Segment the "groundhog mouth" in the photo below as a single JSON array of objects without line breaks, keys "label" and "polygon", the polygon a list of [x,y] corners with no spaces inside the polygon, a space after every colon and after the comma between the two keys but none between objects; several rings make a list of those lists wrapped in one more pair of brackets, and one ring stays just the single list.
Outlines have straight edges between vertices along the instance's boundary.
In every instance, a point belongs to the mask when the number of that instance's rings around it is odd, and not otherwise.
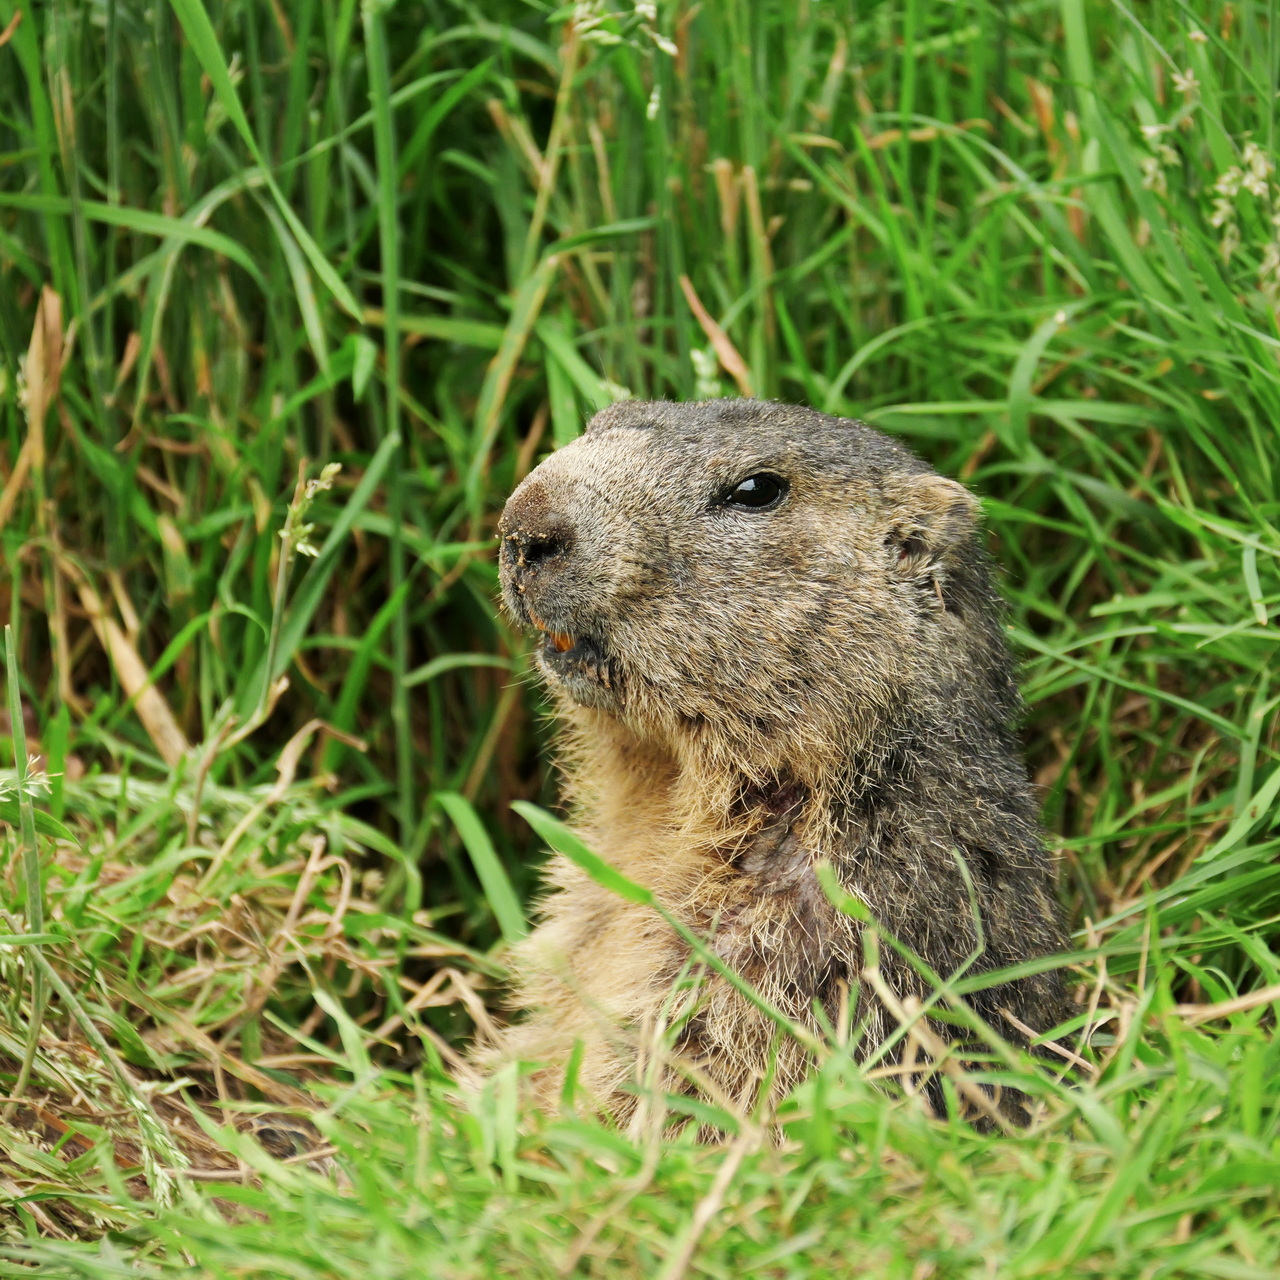
[{"label": "groundhog mouth", "polygon": [[547,636],[547,644],[558,653],[563,654],[570,652],[575,646],[576,642],[571,635],[552,630],[535,617],[534,625]]},{"label": "groundhog mouth", "polygon": [[570,634],[555,630],[547,623],[530,607],[526,606],[526,612],[530,622],[536,629],[547,637],[546,643],[548,647],[561,654],[569,653],[575,646],[576,642]]},{"label": "groundhog mouth", "polygon": [[554,629],[530,609],[526,609],[530,623],[546,637],[538,652],[539,664],[546,675],[582,704],[613,709],[620,705],[620,689],[614,665],[600,640],[587,636],[575,636]]}]

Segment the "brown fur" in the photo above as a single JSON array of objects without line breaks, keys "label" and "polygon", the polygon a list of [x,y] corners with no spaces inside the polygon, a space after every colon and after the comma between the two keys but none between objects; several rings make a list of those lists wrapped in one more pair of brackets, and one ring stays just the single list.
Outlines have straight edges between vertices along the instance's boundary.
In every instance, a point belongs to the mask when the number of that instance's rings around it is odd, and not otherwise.
[{"label": "brown fur", "polygon": [[[1013,728],[1021,707],[972,496],[869,427],[798,408],[750,400],[688,404],[623,402],[597,415],[584,436],[541,463],[511,496],[500,524],[503,595],[513,616],[548,633],[537,657],[565,725],[564,771],[578,831],[605,860],[652,891],[776,1007],[813,1030],[851,998],[863,1049],[880,1044],[895,1024],[864,982],[859,925],[830,905],[812,870],[822,858],[890,931],[945,977],[976,949],[972,902],[960,858],[977,895],[986,946],[975,968],[993,969],[1064,948],[1066,938]],[[766,1077],[778,1097],[804,1076],[810,1055],[719,977],[673,1007],[672,985],[689,963],[688,949],[655,912],[610,895],[564,858],[552,860],[543,920],[518,955],[516,1004],[527,1011],[483,1057],[551,1064],[534,1079],[549,1102],[575,1040],[585,1047],[579,1082],[600,1102],[628,1115],[647,1042],[675,1017],[677,1060],[662,1067],[661,1083],[750,1107]],[[1004,1028],[1002,1008],[1038,1031],[1054,1025],[1065,1012],[1061,979],[1053,972],[976,994],[975,1009]],[[724,504],[733,484],[758,471],[781,475],[791,487],[774,511]],[[928,995],[927,984],[886,948],[882,972],[898,998]]]}]

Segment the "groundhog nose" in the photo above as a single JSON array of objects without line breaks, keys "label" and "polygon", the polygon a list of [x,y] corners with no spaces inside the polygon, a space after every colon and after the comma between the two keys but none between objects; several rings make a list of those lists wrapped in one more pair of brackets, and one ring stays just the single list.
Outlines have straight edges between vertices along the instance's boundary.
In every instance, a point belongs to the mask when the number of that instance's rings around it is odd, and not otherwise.
[{"label": "groundhog nose", "polygon": [[537,569],[545,562],[567,554],[571,550],[573,543],[572,528],[565,526],[535,530],[520,530],[506,535],[504,539],[504,553],[517,569]]},{"label": "groundhog nose", "polygon": [[518,580],[550,567],[555,561],[565,562],[577,539],[570,519],[552,503],[546,490],[542,485],[534,484],[516,493],[508,503],[501,520],[500,531],[502,538],[501,560],[503,568]]}]

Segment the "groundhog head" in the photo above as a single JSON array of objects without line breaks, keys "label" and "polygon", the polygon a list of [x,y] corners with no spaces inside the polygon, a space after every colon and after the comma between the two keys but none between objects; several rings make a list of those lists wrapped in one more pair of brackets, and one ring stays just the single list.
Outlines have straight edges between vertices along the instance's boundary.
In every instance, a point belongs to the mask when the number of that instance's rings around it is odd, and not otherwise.
[{"label": "groundhog head", "polygon": [[746,399],[691,403],[623,402],[598,413],[581,437],[547,458],[515,489],[500,519],[500,574],[505,605],[518,621],[543,633],[535,661],[566,710],[614,717],[643,736],[699,746],[762,776],[829,769],[868,743],[891,751],[911,717],[948,715],[963,705],[969,714],[1007,724],[1013,690],[987,561],[978,538],[975,501],[963,486],[935,474],[903,447],[862,424],[799,408]]}]

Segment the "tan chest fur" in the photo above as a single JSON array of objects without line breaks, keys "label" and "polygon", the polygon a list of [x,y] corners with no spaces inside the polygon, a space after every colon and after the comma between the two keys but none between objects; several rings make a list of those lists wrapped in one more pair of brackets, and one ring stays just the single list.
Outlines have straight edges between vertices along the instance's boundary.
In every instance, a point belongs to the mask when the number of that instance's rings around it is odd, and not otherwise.
[{"label": "tan chest fur", "polygon": [[[578,1084],[593,1100],[625,1119],[636,1093],[655,1086],[670,1093],[697,1090],[736,1108],[751,1107],[766,1079],[777,1098],[803,1077],[810,1056],[793,1038],[779,1034],[776,1022],[700,961],[657,911],[613,895],[560,855],[548,866],[544,919],[514,958],[517,1006],[528,1011],[526,1020],[506,1029],[494,1056],[558,1065],[535,1074],[534,1085],[542,1105],[555,1102],[575,1040],[583,1044]],[[576,780],[591,791],[590,819],[579,828],[594,850],[626,877],[652,890],[667,911],[708,943],[712,951],[780,1014],[817,1032],[813,1007],[823,975],[838,967],[846,972],[858,948],[856,925],[827,904],[812,870],[823,849],[784,820],[733,831],[712,829],[697,817],[697,797],[684,794],[673,762],[648,760],[640,770],[631,746],[627,771],[615,770],[596,751],[592,773]]]}]

